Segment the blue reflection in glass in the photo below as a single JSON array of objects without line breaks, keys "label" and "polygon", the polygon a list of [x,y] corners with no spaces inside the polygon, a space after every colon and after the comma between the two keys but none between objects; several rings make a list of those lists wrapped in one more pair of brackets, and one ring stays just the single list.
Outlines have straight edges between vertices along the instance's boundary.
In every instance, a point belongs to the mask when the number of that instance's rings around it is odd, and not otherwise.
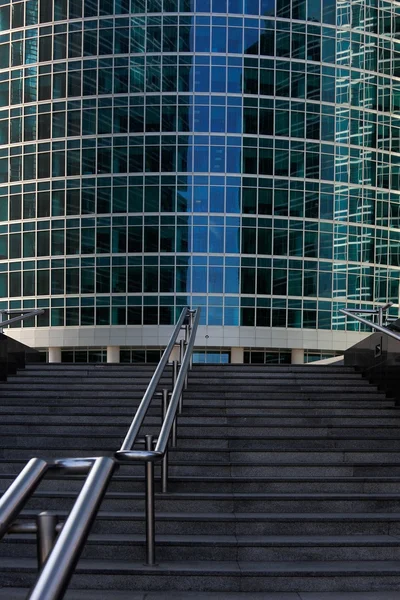
[{"label": "blue reflection in glass", "polygon": [[194,80],[195,91],[200,91],[202,92],[209,91],[209,87],[210,69],[208,66],[196,66],[194,70]]},{"label": "blue reflection in glass", "polygon": [[227,107],[227,133],[242,133],[242,109],[238,107]]},{"label": "blue reflection in glass", "polygon": [[196,12],[202,13],[209,13],[211,9],[211,4],[210,0],[196,0]]},{"label": "blue reflection in glass", "polygon": [[[209,251],[216,253],[224,253],[224,231],[223,227],[210,226],[209,231],[210,235],[209,244]],[[221,290],[217,289],[209,291],[222,291],[222,287]],[[221,271],[222,273],[222,268]]]},{"label": "blue reflection in glass", "polygon": [[242,53],[243,49],[243,33],[242,28],[233,27],[228,29],[228,53]]},{"label": "blue reflection in glass", "polygon": [[[239,293],[239,267],[230,267],[225,269],[225,293]],[[237,303],[237,298],[236,301]]]},{"label": "blue reflection in glass", "polygon": [[209,307],[208,310],[208,321],[209,325],[222,325],[222,308],[218,307]]},{"label": "blue reflection in glass", "polygon": [[264,15],[274,15],[275,11],[275,0],[261,0],[261,14]]},{"label": "blue reflection in glass", "polygon": [[211,92],[224,93],[226,90],[226,67],[219,67],[213,66],[211,70]]},{"label": "blue reflection in glass", "polygon": [[237,307],[228,307],[224,309],[224,325],[236,326],[239,325],[239,308]]},{"label": "blue reflection in glass", "polygon": [[227,11],[227,4],[226,0],[212,0],[212,12],[215,13],[226,13]]},{"label": "blue reflection in glass", "polygon": [[225,188],[221,186],[211,186],[210,191],[210,211],[215,213],[224,212],[224,202]]},{"label": "blue reflection in glass", "polygon": [[209,154],[207,147],[194,147],[194,161],[193,170],[199,172],[208,172]]},{"label": "blue reflection in glass", "polygon": [[227,173],[241,173],[241,149],[239,148],[231,147],[227,149]]},{"label": "blue reflection in glass", "polygon": [[[193,226],[193,251],[196,252],[206,253],[208,244],[207,245],[208,232],[206,226]],[[202,290],[196,290],[199,291],[204,291]]]},{"label": "blue reflection in glass", "polygon": [[211,147],[210,164],[210,172],[221,173],[225,172],[225,148],[221,146],[221,147]]},{"label": "blue reflection in glass", "polygon": [[240,211],[240,194],[239,187],[227,187],[226,192],[226,213],[233,213],[238,214]]},{"label": "blue reflection in glass", "polygon": [[223,293],[223,267],[209,267],[209,293]]},{"label": "blue reflection in glass", "polygon": [[248,28],[246,27],[244,31],[244,46],[245,52],[248,52],[250,48],[256,44],[258,44],[259,38],[259,31],[258,29]]},{"label": "blue reflection in glass", "polygon": [[259,0],[245,0],[244,3],[244,14],[254,15],[258,15],[259,13]]},{"label": "blue reflection in glass", "polygon": [[192,271],[192,289],[193,293],[203,293],[207,292],[207,267],[203,266],[193,266]]},{"label": "blue reflection in glass", "polygon": [[196,52],[210,52],[210,42],[211,44],[210,35],[210,27],[196,26],[195,31],[195,44]]},{"label": "blue reflection in glass", "polygon": [[239,248],[240,232],[239,227],[227,227],[226,232],[226,240],[225,247],[226,245],[225,251],[228,253],[239,253]]},{"label": "blue reflection in glass", "polygon": [[243,0],[228,0],[228,12],[231,13],[238,14],[242,14],[243,10]]},{"label": "blue reflection in glass", "polygon": [[228,93],[241,93],[242,89],[242,69],[237,67],[229,67],[228,70],[228,90],[227,88]]},{"label": "blue reflection in glass", "polygon": [[225,107],[221,107],[213,106],[211,110],[211,132],[217,132],[222,133],[226,131],[225,114]]},{"label": "blue reflection in glass", "polygon": [[209,106],[196,106],[194,110],[194,132],[209,132]]},{"label": "blue reflection in glass", "polygon": [[226,53],[226,37],[227,31],[226,27],[218,27],[212,26],[212,52],[219,52]]},{"label": "blue reflection in glass", "polygon": [[196,186],[194,189],[194,195],[193,212],[208,212],[208,188],[205,186]]}]

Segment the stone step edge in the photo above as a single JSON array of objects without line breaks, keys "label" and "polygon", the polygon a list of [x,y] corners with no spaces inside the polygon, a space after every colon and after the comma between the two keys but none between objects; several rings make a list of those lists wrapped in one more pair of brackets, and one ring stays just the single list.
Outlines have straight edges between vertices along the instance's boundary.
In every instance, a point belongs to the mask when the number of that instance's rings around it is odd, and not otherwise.
[{"label": "stone step edge", "polygon": [[[109,575],[127,575],[131,574],[167,576],[217,576],[215,575],[238,577],[272,577],[337,576],[347,577],[351,575],[369,577],[398,575],[400,568],[400,561],[283,561],[271,562],[227,561],[190,561],[160,562],[153,566],[144,565],[140,562],[135,563],[131,561],[111,561],[96,559],[81,559],[78,564],[76,574],[95,573]],[[16,558],[2,559],[0,570],[11,572],[31,572],[37,569],[36,559]]]},{"label": "stone step edge", "polygon": [[[332,522],[339,523],[344,521],[365,523],[378,522],[400,522],[400,513],[387,513],[383,512],[375,513],[363,512],[347,513],[302,513],[264,513],[255,512],[247,513],[243,512],[215,513],[208,512],[204,513],[198,512],[193,513],[187,512],[165,512],[156,510],[156,520],[167,522],[173,521],[184,522],[242,522],[246,523],[259,522],[281,522],[296,521],[311,522],[315,521],[322,522]],[[129,511],[103,511],[99,511],[96,518],[103,521],[144,521],[145,516],[145,512]],[[20,514],[18,518],[29,519],[38,514],[38,509],[24,509]],[[66,518],[68,511],[62,510],[56,512],[62,518]]]},{"label": "stone step edge", "polygon": [[[249,477],[233,475],[229,477],[223,476],[216,477],[196,476],[169,476],[169,482],[175,484],[179,483],[186,484],[190,482],[195,483],[230,483],[234,485],[238,483],[308,483],[312,482],[321,483],[400,483],[400,476],[388,476],[384,477],[364,476],[359,477],[355,476],[334,476],[318,477],[286,476],[282,477],[264,476],[253,476]],[[121,482],[144,483],[146,477],[137,475],[121,475],[115,474],[112,480],[114,482]],[[56,473],[52,475],[49,473],[46,477],[47,480],[56,481],[54,480],[81,481],[86,479],[86,475],[70,474],[66,478]],[[16,473],[0,473],[0,479],[15,478]],[[161,477],[155,474],[155,482],[161,481]]]},{"label": "stone step edge", "polygon": [[[268,501],[296,502],[301,501],[317,502],[322,501],[385,501],[400,500],[400,493],[358,492],[360,493],[298,493],[294,496],[290,493],[229,492],[225,493],[205,492],[193,492],[189,493],[179,492],[155,492],[156,501],[203,501],[207,502],[212,501],[255,501],[259,500]],[[109,500],[144,500],[145,496],[145,492],[107,492],[105,498]],[[42,491],[40,490],[35,492],[34,498],[77,498],[77,492],[59,491]]]},{"label": "stone step edge", "polygon": [[[351,547],[396,547],[400,545],[400,535],[366,535],[362,534],[348,535],[327,535],[323,536],[313,535],[290,535],[259,535],[249,536],[236,534],[232,535],[213,534],[205,535],[189,534],[185,535],[167,534],[155,534],[156,543],[162,546],[190,546],[249,547],[267,546],[276,547],[338,547],[342,546]],[[118,534],[109,533],[105,534],[90,534],[86,543],[93,545],[100,543],[104,545],[129,545],[133,543],[143,546],[145,542],[145,536],[140,534]],[[7,542],[18,543],[36,543],[36,534],[13,534],[6,538]]]}]

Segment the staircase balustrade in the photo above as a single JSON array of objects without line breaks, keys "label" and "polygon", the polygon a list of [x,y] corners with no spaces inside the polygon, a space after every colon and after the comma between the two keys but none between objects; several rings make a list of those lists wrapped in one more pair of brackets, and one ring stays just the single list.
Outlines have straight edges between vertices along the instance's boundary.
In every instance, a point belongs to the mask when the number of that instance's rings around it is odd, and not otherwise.
[{"label": "staircase balustrade", "polygon": [[[192,356],[197,329],[200,317],[200,308],[192,311],[187,306],[182,311],[165,350],[156,368],[120,449],[114,457],[100,456],[89,458],[71,458],[48,461],[37,458],[32,458],[0,499],[0,538],[9,533],[37,533],[39,576],[28,596],[28,600],[62,600],[84,546],[92,524],[114,473],[121,462],[140,461],[145,463],[146,483],[146,548],[147,564],[155,565],[154,463],[161,460],[162,478],[162,491],[166,493],[168,486],[168,445],[177,446],[177,417],[182,411],[182,394],[187,385],[188,371],[192,366]],[[87,474],[85,482],[65,523],[58,523],[57,514],[50,512],[41,512],[34,522],[15,520],[48,472],[55,470],[63,475],[74,473]],[[147,434],[143,440],[137,436],[153,399],[159,395],[157,388],[175,345],[179,346],[179,361],[172,361],[172,392],[164,388],[162,392],[162,422],[158,438]],[[44,310],[26,312],[6,321],[0,321],[0,327],[44,312]],[[145,450],[132,449],[135,444],[145,444]],[[177,341],[182,328],[184,332],[184,339]]]}]

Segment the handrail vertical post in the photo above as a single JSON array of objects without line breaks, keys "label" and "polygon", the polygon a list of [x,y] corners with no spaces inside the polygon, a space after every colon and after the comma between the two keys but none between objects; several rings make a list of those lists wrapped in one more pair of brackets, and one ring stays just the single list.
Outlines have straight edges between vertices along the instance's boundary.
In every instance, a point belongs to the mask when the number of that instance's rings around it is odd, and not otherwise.
[{"label": "handrail vertical post", "polygon": [[58,521],[58,517],[56,514],[49,511],[39,513],[36,518],[37,526],[37,551],[38,565],[39,569],[43,566],[46,561],[48,556],[53,548],[54,542],[57,536],[57,532],[56,529]]},{"label": "handrail vertical post", "polygon": [[[146,474],[146,563],[149,565],[155,565],[155,518],[154,495],[154,464],[151,460],[147,461],[145,466]],[[153,437],[151,434],[145,436],[146,444],[146,451],[153,451]]]},{"label": "handrail vertical post", "polygon": [[180,365],[182,365],[184,354],[185,342],[182,338],[179,343],[179,361]]},{"label": "handrail vertical post", "polygon": [[[186,352],[187,346],[188,348],[190,329],[190,325],[186,325],[185,328],[185,333],[184,348],[184,352]],[[185,391],[187,389],[188,381],[188,374],[186,371],[186,374],[184,383],[184,387]],[[180,404],[180,411],[178,412],[181,412],[182,408],[182,404]],[[181,365],[183,361],[183,355],[182,358]]]},{"label": "handrail vertical post", "polygon": [[[194,316],[196,312],[197,311],[191,310],[189,310],[189,322],[190,332],[193,328]],[[189,369],[190,370],[192,370],[193,366],[193,351],[190,356]]]},{"label": "handrail vertical post", "polygon": [[176,388],[175,387],[176,382],[178,374],[178,363],[175,359],[172,364],[172,389]]},{"label": "handrail vertical post", "polygon": [[107,457],[96,457],[94,461],[86,480],[72,509],[39,575],[37,582],[27,596],[27,600],[58,600],[64,597],[65,592],[85,542],[88,534],[115,468],[116,464],[114,459]]},{"label": "handrail vertical post", "polygon": [[[178,413],[181,414],[183,409],[183,393],[181,392],[179,400],[179,404]],[[185,383],[187,379],[187,375],[185,378]]]},{"label": "handrail vertical post", "polygon": [[177,415],[175,415],[175,416],[172,427],[172,436],[171,445],[174,449],[177,445]]},{"label": "handrail vertical post", "polygon": [[[161,465],[162,492],[165,493],[168,491],[168,448],[167,446]],[[162,406],[163,420],[164,420],[167,412],[168,406],[168,390],[163,388],[162,393]]]}]

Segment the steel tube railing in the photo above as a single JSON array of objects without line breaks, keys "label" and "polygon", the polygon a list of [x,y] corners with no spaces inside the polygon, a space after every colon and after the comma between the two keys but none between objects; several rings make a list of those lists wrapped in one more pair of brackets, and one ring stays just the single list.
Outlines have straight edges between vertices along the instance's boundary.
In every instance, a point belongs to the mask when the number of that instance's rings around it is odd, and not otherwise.
[{"label": "steel tube railing", "polygon": [[[0,333],[2,333],[4,327],[16,322],[25,320],[25,319],[44,314],[45,310],[43,309],[11,309],[9,310],[0,310]],[[12,319],[3,320],[3,314],[18,314],[18,316],[10,318]]]},{"label": "steel tube railing", "polygon": [[48,462],[38,458],[32,458],[26,465],[11,485],[3,495],[0,500],[0,539],[4,536],[7,531],[9,526],[17,516],[38,485],[48,469]]},{"label": "steel tube railing", "polygon": [[[177,423],[178,411],[182,404],[182,394],[188,371],[191,366],[191,360],[196,334],[200,319],[200,308],[198,308],[191,326],[191,333],[186,344],[186,350],[183,355],[184,344],[180,343],[181,357],[181,367],[177,375],[169,403],[165,401],[167,396],[163,391],[163,407],[168,406],[154,450],[152,449],[153,443],[151,436],[151,444],[147,435],[146,450],[142,451],[128,448],[124,441],[123,447],[115,454],[116,458],[122,461],[144,461],[146,466],[146,548],[147,564],[151,565],[155,564],[155,537],[154,514],[154,462],[161,460],[161,477],[162,491],[166,491],[168,484],[168,445],[170,438],[172,447],[176,447],[177,439]],[[175,375],[175,365],[173,371]]]},{"label": "steel tube railing", "polygon": [[[397,340],[400,341],[400,335],[389,329],[379,324],[374,323],[354,313],[359,312],[355,309],[340,309],[340,312],[346,315],[354,318],[360,322],[368,326]],[[377,314],[376,310],[372,311],[369,311],[369,314]],[[390,305],[386,306],[386,310]],[[365,315],[365,310],[363,312]]]},{"label": "steel tube railing", "polygon": [[[145,461],[145,468],[146,492],[146,538],[147,542],[146,547],[146,559],[148,565],[155,565],[155,505],[154,498],[155,494],[154,485],[154,462],[150,461]],[[153,435],[146,435],[146,451],[152,451],[153,447]]]},{"label": "steel tube railing", "polygon": [[119,451],[130,450],[135,442],[137,436],[141,427],[152,399],[156,391],[159,381],[167,363],[189,309],[187,307],[182,310],[180,318],[177,323],[169,342],[153,375],[148,387],[145,393],[129,429],[125,438]]},{"label": "steel tube railing", "polygon": [[26,600],[61,600],[71,577],[100,504],[107,489],[110,480],[117,465],[115,459],[108,457],[100,457],[95,459],[91,470],[79,495],[45,564],[33,589],[28,596]]},{"label": "steel tube railing", "polygon": [[181,398],[186,376],[190,363],[190,359],[194,345],[196,333],[200,318],[200,308],[196,313],[196,315],[192,329],[192,334],[189,341],[183,358],[182,363],[169,404],[166,416],[163,423],[155,448],[156,453],[162,454],[166,451],[173,424]]},{"label": "steel tube railing", "polygon": [[[188,369],[192,367],[192,355],[196,333],[200,317],[200,308],[195,311],[184,308],[144,396],[116,458],[105,457],[65,458],[48,462],[37,458],[31,459],[0,500],[0,537],[7,532],[37,532],[39,566],[43,565],[36,584],[29,594],[27,600],[61,600],[64,594],[110,480],[118,465],[116,460],[141,460],[146,464],[146,518],[147,564],[155,565],[154,461],[162,459],[162,490],[167,492],[168,478],[168,443],[171,436],[176,444],[177,430],[177,410],[182,404],[182,391],[186,384]],[[55,513],[41,513],[35,522],[13,522],[44,476],[49,469],[78,473],[89,473],[69,516],[63,526],[59,521]],[[162,394],[162,424],[155,448],[152,434],[145,436],[145,451],[132,450],[133,444],[140,441],[137,437],[170,355],[183,326],[185,326],[185,340],[180,340],[180,370],[177,363],[173,363],[173,389],[169,400],[170,393],[165,389]],[[0,326],[45,312],[39,309],[1,323],[0,312]],[[57,533],[61,530],[60,534],[54,543]]]},{"label": "steel tube railing", "polygon": [[54,513],[49,511],[45,511],[37,515],[36,522],[37,546],[37,556],[39,569],[43,566],[52,550],[57,534],[58,516]]},{"label": "steel tube railing", "polygon": [[[185,379],[186,373],[190,364],[190,358],[193,350],[197,329],[200,319],[200,308],[197,310],[192,329],[192,333],[179,371],[171,397],[168,408],[156,445],[155,450],[151,452],[147,451],[131,450],[134,440],[130,447],[125,443],[128,437],[126,437],[123,444],[120,449],[115,455],[119,460],[149,460],[156,461],[161,459],[167,447],[183,388]],[[138,419],[136,414],[134,421]]]}]

